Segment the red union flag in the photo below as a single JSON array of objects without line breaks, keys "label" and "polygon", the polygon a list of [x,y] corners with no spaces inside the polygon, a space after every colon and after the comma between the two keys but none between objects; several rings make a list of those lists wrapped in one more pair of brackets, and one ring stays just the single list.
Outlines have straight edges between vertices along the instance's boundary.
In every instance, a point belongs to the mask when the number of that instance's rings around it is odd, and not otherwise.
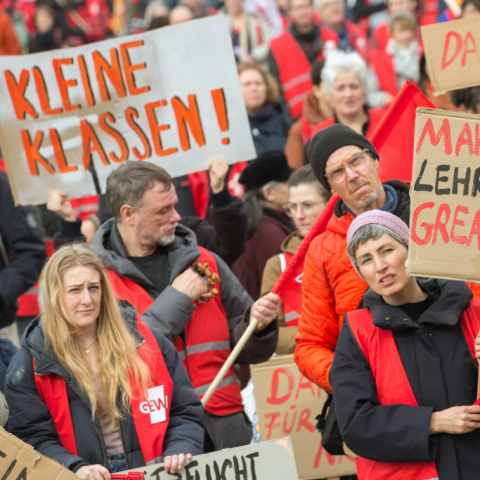
[{"label": "red union flag", "polygon": [[435,108],[425,95],[414,85],[407,81],[397,95],[369,140],[373,143],[380,156],[379,169],[379,175],[382,181],[399,180],[411,184],[414,148],[414,134],[416,109],[420,107]]}]

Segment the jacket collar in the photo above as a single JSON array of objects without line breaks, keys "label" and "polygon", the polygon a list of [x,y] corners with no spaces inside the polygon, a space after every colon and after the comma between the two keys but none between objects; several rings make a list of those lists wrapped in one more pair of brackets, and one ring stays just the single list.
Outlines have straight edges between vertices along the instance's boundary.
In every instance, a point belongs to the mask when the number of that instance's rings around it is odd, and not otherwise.
[{"label": "jacket collar", "polygon": [[[408,224],[409,223],[410,207],[409,186],[405,183],[395,180],[383,183],[394,188],[398,197],[398,204],[394,215],[396,215]],[[327,229],[346,237],[348,229],[354,218],[352,214],[348,212],[342,212],[342,207],[343,201],[339,199],[334,208],[334,212],[328,224]]]},{"label": "jacket collar", "polygon": [[435,303],[422,314],[417,323],[410,319],[401,308],[386,304],[381,296],[368,289],[363,298],[363,306],[369,309],[374,319],[373,325],[383,329],[396,331],[411,328],[419,328],[422,324],[450,326],[457,324],[462,313],[469,305],[473,295],[469,288],[464,282],[422,278],[418,278],[417,281],[422,290],[436,298]]}]

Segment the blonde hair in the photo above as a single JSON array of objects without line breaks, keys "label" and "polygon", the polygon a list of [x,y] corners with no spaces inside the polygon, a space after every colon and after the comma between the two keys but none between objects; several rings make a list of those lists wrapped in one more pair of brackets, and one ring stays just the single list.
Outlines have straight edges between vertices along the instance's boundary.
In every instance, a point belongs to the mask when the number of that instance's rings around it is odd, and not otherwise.
[{"label": "blonde hair", "polygon": [[[45,337],[46,345],[50,345],[61,363],[73,377],[89,399],[92,409],[92,419],[101,409],[97,392],[92,377],[92,373],[86,361],[82,358],[80,348],[73,336],[76,330],[75,324],[68,318],[63,304],[64,293],[63,280],[67,271],[78,266],[95,269],[100,275],[101,287],[101,304],[98,318],[96,347],[95,349],[101,389],[104,397],[108,416],[112,423],[123,418],[117,399],[121,397],[120,405],[128,409],[132,398],[140,393],[145,392],[150,379],[150,374],[146,365],[138,354],[134,337],[125,323],[114,295],[109,279],[100,259],[84,244],[72,244],[60,248],[50,259],[46,268],[44,282],[44,311],[41,317],[41,323]],[[132,392],[130,378],[134,379],[138,391]]]},{"label": "blonde hair", "polygon": [[279,101],[279,88],[277,83],[275,79],[261,66],[257,64],[241,64],[237,66],[239,78],[244,71],[250,70],[254,70],[260,73],[266,85],[267,89],[267,95],[266,102],[269,102],[276,106],[278,105]]}]

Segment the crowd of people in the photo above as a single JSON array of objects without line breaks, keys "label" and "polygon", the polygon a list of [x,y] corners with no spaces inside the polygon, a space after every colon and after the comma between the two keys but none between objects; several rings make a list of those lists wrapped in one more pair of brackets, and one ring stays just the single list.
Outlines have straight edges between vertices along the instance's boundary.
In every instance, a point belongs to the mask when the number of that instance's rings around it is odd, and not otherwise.
[{"label": "crowd of people", "polygon": [[[480,406],[475,404],[480,350],[480,284],[408,277],[405,265],[409,245],[410,185],[396,180],[381,183],[378,173],[380,155],[369,139],[406,81],[415,84],[437,107],[480,114],[480,85],[434,96],[425,62],[420,26],[480,15],[480,0],[465,0],[455,5],[438,0],[355,0],[179,0],[0,0],[0,56],[38,53],[156,29],[223,13],[238,67],[239,81],[257,157],[232,165],[213,157],[207,170],[175,178],[152,162],[125,161],[107,177],[105,194],[72,200],[66,192],[52,191],[46,206],[15,206],[6,173],[0,171],[0,422],[7,430],[75,473],[82,480],[110,480],[113,473],[161,462],[173,474],[195,455],[250,444],[253,434],[251,421],[246,414],[241,393],[250,381],[249,365],[265,362],[273,355],[292,354],[301,373],[333,397],[344,453],[355,452],[359,480],[406,479],[477,480],[480,463],[474,451],[480,444]],[[325,232],[311,240],[307,254],[277,295],[271,291],[334,194],[336,202]],[[205,406],[200,402],[228,357],[252,322],[255,330]]]}]

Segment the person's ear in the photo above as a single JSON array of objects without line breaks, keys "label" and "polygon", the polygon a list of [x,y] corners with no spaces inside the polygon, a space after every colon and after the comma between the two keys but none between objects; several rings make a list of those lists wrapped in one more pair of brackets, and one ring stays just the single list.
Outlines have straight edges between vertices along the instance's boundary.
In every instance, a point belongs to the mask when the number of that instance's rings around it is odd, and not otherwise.
[{"label": "person's ear", "polygon": [[270,202],[275,201],[275,195],[273,190],[271,186],[267,185],[265,185],[262,190],[262,193],[265,200]]},{"label": "person's ear", "polygon": [[133,226],[136,211],[135,208],[127,204],[126,204],[121,207],[120,211],[122,218],[122,223],[124,223],[130,226]]},{"label": "person's ear", "polygon": [[378,158],[374,158],[373,160],[374,164],[375,167],[378,172],[379,164],[379,160]]}]

